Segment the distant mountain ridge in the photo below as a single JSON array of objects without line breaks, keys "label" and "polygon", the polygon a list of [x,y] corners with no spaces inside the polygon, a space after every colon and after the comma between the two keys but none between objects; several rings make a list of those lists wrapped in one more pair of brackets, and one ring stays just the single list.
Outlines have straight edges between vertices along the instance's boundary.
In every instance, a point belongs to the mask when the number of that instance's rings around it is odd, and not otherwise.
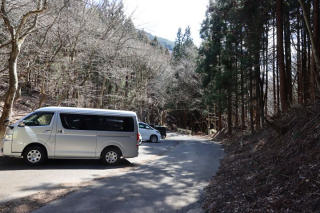
[{"label": "distant mountain ridge", "polygon": [[173,50],[174,46],[174,42],[164,38],[153,35],[151,33],[145,32],[145,33],[150,40],[152,40],[156,37],[160,45],[166,48],[171,51]]}]

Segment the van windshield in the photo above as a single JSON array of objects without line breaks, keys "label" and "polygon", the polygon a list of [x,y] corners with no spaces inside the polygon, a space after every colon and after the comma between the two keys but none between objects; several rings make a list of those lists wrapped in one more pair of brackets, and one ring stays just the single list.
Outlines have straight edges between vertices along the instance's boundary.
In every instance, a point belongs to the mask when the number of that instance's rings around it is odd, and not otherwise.
[{"label": "van windshield", "polygon": [[54,114],[53,112],[38,112],[34,113],[25,118],[23,121],[26,126],[45,126],[50,125],[52,118]]},{"label": "van windshield", "polygon": [[93,115],[77,114],[61,113],[60,116],[62,125],[65,129],[82,130],[108,131],[114,131],[133,132],[134,130],[134,121],[132,117],[113,116]]}]

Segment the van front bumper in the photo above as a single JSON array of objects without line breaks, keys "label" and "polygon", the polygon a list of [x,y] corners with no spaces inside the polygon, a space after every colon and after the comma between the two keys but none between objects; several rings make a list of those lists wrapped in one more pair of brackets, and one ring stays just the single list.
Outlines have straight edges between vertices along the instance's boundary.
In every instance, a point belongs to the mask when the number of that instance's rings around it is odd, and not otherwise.
[{"label": "van front bumper", "polygon": [[3,142],[2,154],[5,156],[14,157],[21,157],[21,153],[12,153],[11,149],[11,145],[12,141],[10,140],[8,140],[4,139]]}]

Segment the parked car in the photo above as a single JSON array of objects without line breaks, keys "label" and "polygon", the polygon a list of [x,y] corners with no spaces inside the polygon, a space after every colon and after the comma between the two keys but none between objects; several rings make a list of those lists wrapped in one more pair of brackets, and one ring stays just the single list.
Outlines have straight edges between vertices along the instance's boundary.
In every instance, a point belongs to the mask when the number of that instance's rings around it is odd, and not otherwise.
[{"label": "parked car", "polygon": [[159,142],[160,142],[161,138],[161,135],[159,131],[153,128],[149,125],[145,123],[141,122],[139,122],[139,131],[142,137],[142,140],[145,141],[150,141],[154,143]]},{"label": "parked car", "polygon": [[138,147],[141,143],[142,139],[139,133],[137,117],[135,112],[112,110],[60,107],[45,107],[37,110],[29,114],[8,128],[4,140],[3,153],[5,156],[18,157],[22,156],[26,163],[33,165],[37,165],[43,162],[48,158],[63,159],[100,159],[107,164],[116,164],[121,157],[130,158],[138,156]]},{"label": "parked car", "polygon": [[161,135],[161,138],[164,139],[166,138],[166,127],[162,126],[154,125],[150,125],[151,127],[159,131]]}]

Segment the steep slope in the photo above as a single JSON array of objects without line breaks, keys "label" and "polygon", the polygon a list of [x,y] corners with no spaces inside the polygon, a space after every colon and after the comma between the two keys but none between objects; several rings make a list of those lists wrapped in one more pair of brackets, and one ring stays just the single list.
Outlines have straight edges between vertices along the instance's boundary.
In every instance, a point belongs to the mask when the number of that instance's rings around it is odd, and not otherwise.
[{"label": "steep slope", "polygon": [[251,136],[245,137],[241,136],[224,141],[225,146],[228,153],[222,162],[221,168],[206,190],[206,199],[203,207],[209,212],[320,212],[320,103],[312,107],[304,108],[300,107],[292,109],[290,113],[269,124],[269,127]]}]

